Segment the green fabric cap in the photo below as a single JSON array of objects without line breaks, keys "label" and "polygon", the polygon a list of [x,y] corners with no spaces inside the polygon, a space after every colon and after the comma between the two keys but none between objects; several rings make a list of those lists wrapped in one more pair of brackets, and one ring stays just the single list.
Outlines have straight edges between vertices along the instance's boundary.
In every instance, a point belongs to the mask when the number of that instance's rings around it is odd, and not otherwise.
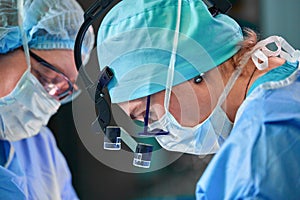
[{"label": "green fabric cap", "polygon": [[[116,103],[123,102],[147,96],[165,89],[168,68],[170,60],[177,17],[178,0],[124,0],[111,9],[102,22],[98,32],[97,43],[97,47],[98,57],[101,68],[108,66],[114,71],[114,77],[108,86],[112,103]],[[219,65],[234,55],[239,49],[238,43],[243,40],[242,32],[240,27],[233,19],[226,15],[220,14],[213,18],[202,0],[182,0],[182,6],[180,20],[180,29],[178,47],[176,59],[174,81],[173,85],[179,84],[213,68]]]}]

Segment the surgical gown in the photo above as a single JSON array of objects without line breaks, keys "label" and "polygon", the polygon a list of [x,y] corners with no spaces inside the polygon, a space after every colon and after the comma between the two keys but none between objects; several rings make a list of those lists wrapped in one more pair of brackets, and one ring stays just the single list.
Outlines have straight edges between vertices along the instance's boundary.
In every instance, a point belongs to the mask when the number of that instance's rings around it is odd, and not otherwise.
[{"label": "surgical gown", "polygon": [[71,183],[71,176],[66,162],[63,156],[57,147],[54,137],[48,128],[43,127],[40,132],[40,133],[35,136],[15,142],[11,142],[0,140],[0,199],[7,200],[21,200],[25,199],[44,200],[69,200],[78,199]]},{"label": "surgical gown", "polygon": [[249,94],[239,109],[236,118],[235,124],[229,137],[225,142],[218,153],[214,157],[197,184],[196,193],[197,199],[210,199],[214,200],[239,199],[268,199],[281,200],[300,199],[300,72],[297,68],[298,63],[287,63],[277,68],[271,70],[263,76],[255,81]]}]

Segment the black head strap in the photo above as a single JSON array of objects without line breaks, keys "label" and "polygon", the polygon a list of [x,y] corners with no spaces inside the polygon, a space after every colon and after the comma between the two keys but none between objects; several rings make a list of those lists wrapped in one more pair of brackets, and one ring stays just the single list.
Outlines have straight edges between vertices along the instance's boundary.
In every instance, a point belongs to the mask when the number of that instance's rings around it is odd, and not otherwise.
[{"label": "black head strap", "polygon": [[214,17],[219,14],[221,13],[225,14],[226,13],[231,9],[232,5],[228,0],[204,0],[204,2],[210,7],[208,8],[212,16]]},{"label": "black head strap", "polygon": [[74,52],[74,56],[75,62],[77,69],[80,73],[80,77],[81,77],[88,92],[91,98],[94,99],[98,117],[97,118],[100,126],[103,131],[105,131],[105,129],[110,122],[111,118],[111,114],[110,107],[105,98],[104,99],[104,94],[103,90],[107,85],[109,81],[113,78],[113,73],[109,67],[105,67],[100,73],[98,81],[99,82],[93,83],[83,67],[81,70],[82,65],[82,61],[81,48],[85,35],[90,25],[92,25],[95,20],[103,14],[105,14],[112,6],[116,4],[120,0],[97,0],[84,14],[84,18],[85,20],[79,30],[75,41]]}]

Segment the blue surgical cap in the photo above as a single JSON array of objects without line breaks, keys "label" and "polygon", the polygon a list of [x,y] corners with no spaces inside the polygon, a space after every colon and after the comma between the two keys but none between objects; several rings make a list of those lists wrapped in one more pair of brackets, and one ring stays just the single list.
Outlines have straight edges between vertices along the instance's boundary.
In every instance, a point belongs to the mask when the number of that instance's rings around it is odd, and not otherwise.
[{"label": "blue surgical cap", "polygon": [[[28,39],[28,44],[30,48],[39,49],[74,49],[74,46],[77,33],[84,20],[83,16],[84,12],[78,3],[74,0],[24,0],[23,27]],[[22,46],[22,39],[19,27],[18,26],[18,13],[17,0],[0,0],[0,53],[6,53]],[[93,29],[90,27],[83,42],[82,53],[88,57],[94,45],[94,36]]]},{"label": "blue surgical cap", "polygon": [[[165,89],[168,68],[172,51],[175,27],[176,27],[178,0],[123,0],[110,10],[103,20],[98,32],[97,45],[98,59],[101,67],[109,66],[115,75],[108,85],[108,88],[112,103],[116,103],[123,102],[147,96],[156,93]],[[238,44],[243,40],[242,32],[240,27],[233,19],[226,15],[220,14],[214,17],[210,13],[206,5],[202,0],[182,0],[178,47],[176,54],[175,72],[173,85],[177,85],[211,69],[219,65],[234,55],[240,48]]]}]

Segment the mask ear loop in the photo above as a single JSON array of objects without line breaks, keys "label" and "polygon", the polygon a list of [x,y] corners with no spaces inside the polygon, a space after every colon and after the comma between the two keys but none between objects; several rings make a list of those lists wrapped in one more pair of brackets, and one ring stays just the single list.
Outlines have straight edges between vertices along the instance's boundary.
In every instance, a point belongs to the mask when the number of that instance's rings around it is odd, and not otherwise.
[{"label": "mask ear loop", "polygon": [[[217,103],[216,107],[222,105],[228,95],[234,84],[240,75],[243,69],[247,63],[250,58],[254,59],[254,60],[258,58],[264,60],[261,60],[265,63],[264,65],[256,67],[261,70],[265,69],[265,65],[267,62],[265,60],[265,55],[264,52],[268,54],[269,55],[279,55],[281,51],[281,42],[278,36],[272,36],[268,38],[257,43],[250,52],[246,53],[229,79]],[[274,42],[278,48],[275,52],[268,50],[270,49],[265,48],[266,45],[271,43]],[[260,55],[264,55],[264,56],[262,56]]]},{"label": "mask ear loop", "polygon": [[[268,67],[267,56],[277,56],[279,55],[284,58],[288,60],[296,60],[296,56],[299,51],[295,51],[295,49],[288,44],[283,38],[276,36],[272,36],[262,41],[261,41],[255,45],[251,51],[245,54],[243,58],[231,76],[222,93],[217,103],[216,107],[222,105],[229,93],[238,77],[239,77],[243,69],[247,63],[250,58],[252,58],[252,60],[262,59],[262,60],[264,64],[260,65],[256,65],[256,67],[260,70],[262,70]],[[264,47],[268,44],[275,42],[273,43],[275,43],[277,47],[277,51],[272,51]],[[283,52],[280,48],[284,48],[288,53]]]},{"label": "mask ear loop", "polygon": [[[291,62],[295,62],[300,61],[300,51],[298,49],[296,50],[284,39],[280,37],[279,39],[281,43],[282,49],[286,50],[285,51],[281,51],[280,53],[280,57],[285,59]],[[300,68],[300,65],[299,66]]]},{"label": "mask ear loop", "polygon": [[166,84],[166,88],[164,100],[164,108],[166,113],[168,112],[172,88],[174,76],[175,67],[176,59],[176,55],[178,46],[179,34],[180,25],[181,15],[182,0],[178,0],[177,18],[174,36],[173,43],[172,52],[171,56],[168,70],[168,74]]},{"label": "mask ear loop", "polygon": [[23,26],[23,22],[24,6],[24,1],[22,0],[17,0],[18,14],[18,24],[22,38],[22,42],[24,53],[25,51],[25,56],[27,67],[27,69],[25,73],[29,71],[30,73],[31,68],[30,59],[28,43],[27,35],[26,34]]},{"label": "mask ear loop", "polygon": [[[280,37],[276,36],[272,36],[268,38],[257,43],[255,50],[251,56],[252,60],[257,68],[257,69],[262,70],[268,68],[268,57],[271,56],[277,56],[280,54],[281,50],[281,42]],[[276,51],[269,50],[266,46],[266,45],[274,43],[275,43],[277,49],[276,50]]]},{"label": "mask ear loop", "polygon": [[[225,101],[229,93],[233,87],[236,81],[241,74],[243,70],[243,69],[253,54],[259,47],[258,44],[257,46],[253,48],[254,49],[244,55],[244,57],[243,57],[238,65],[235,70],[230,77],[225,87],[223,92],[221,94],[216,105],[214,110],[212,111],[213,113],[216,109],[217,108],[222,106],[222,105]],[[223,123],[224,121],[220,122],[217,123]]]},{"label": "mask ear loop", "polygon": [[[287,43],[286,40],[281,37],[277,36],[271,36],[257,43],[257,44],[255,48],[256,49],[251,56],[252,60],[258,69],[261,70],[268,68],[268,57],[273,56],[279,56],[284,59],[291,62],[295,62],[299,59],[300,55],[300,51],[299,50],[295,50],[292,46]],[[275,51],[273,51],[267,48],[267,45],[272,43],[276,43],[275,44],[277,48]]]}]

